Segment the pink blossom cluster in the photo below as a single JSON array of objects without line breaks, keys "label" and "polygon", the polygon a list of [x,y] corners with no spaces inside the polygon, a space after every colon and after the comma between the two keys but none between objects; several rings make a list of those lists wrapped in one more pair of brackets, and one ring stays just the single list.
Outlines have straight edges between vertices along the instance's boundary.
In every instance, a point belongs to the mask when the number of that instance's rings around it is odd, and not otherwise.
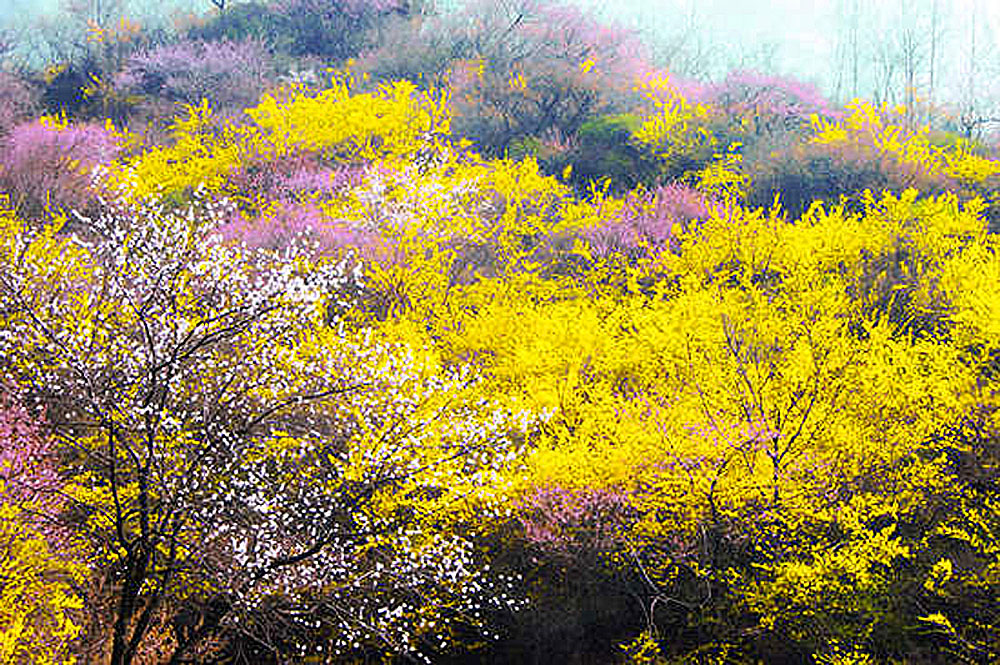
[{"label": "pink blossom cluster", "polygon": [[31,416],[24,407],[13,398],[15,392],[4,389],[8,396],[0,397],[0,503],[13,504],[22,509],[21,519],[23,526],[30,527],[53,541],[59,541],[63,536],[62,530],[55,526],[57,515],[64,503],[60,490],[62,485],[59,475],[55,448],[51,439],[43,433],[39,421]]},{"label": "pink blossom cluster", "polygon": [[814,114],[826,117],[835,117],[839,114],[815,86],[792,78],[749,71],[732,71],[720,83],[705,87],[701,96],[703,100],[729,114],[746,118],[753,122],[758,132],[769,132],[781,129],[795,129],[808,125],[810,116]]},{"label": "pink blossom cluster", "polygon": [[632,192],[626,196],[624,206],[618,218],[591,230],[585,236],[593,251],[601,257],[618,251],[630,256],[667,249],[678,249],[678,232],[688,229],[693,221],[707,218],[710,213],[711,202],[693,188],[677,183],[661,186],[650,192]]},{"label": "pink blossom cluster", "polygon": [[128,94],[148,97],[149,103],[156,107],[155,101],[191,104],[197,104],[207,98],[214,108],[234,112],[255,104],[261,95],[276,78],[275,71],[268,49],[262,42],[254,40],[235,42],[226,40],[206,41],[188,39],[171,44],[157,46],[133,55],[114,79],[115,87]]},{"label": "pink blossom cluster", "polygon": [[530,545],[545,552],[572,558],[608,551],[620,542],[624,530],[631,518],[632,512],[627,494],[618,490],[591,488],[573,489],[557,486],[538,487],[518,502],[525,539]]},{"label": "pink blossom cluster", "polygon": [[257,200],[292,200],[307,196],[332,196],[352,187],[358,186],[363,182],[364,168],[354,165],[339,165],[333,168],[320,165],[312,154],[300,154],[283,157],[280,161],[265,157],[245,159],[239,169],[228,178],[229,190],[240,196],[250,196]]},{"label": "pink blossom cluster", "polygon": [[363,178],[363,171],[360,167],[342,166],[335,169],[322,167],[306,168],[289,173],[279,180],[279,186],[289,193],[312,193],[324,195],[334,195],[345,189],[361,185]]},{"label": "pink blossom cluster", "polygon": [[333,254],[340,250],[355,250],[364,255],[370,254],[378,244],[379,235],[346,222],[331,219],[314,203],[303,203],[282,202],[276,204],[265,214],[256,217],[236,212],[230,222],[218,229],[226,239],[241,242],[252,248],[275,250],[280,250],[294,244],[309,245],[322,254]]},{"label": "pink blossom cluster", "polygon": [[760,450],[773,444],[773,442],[781,438],[781,432],[775,428],[763,418],[755,416],[752,421],[741,421],[736,423],[721,421],[714,421],[706,425],[691,426],[687,428],[693,435],[705,438],[712,441],[716,447],[720,449],[729,448],[741,450]]},{"label": "pink blossom cluster", "polygon": [[36,121],[17,125],[0,145],[0,188],[11,196],[13,204],[30,214],[47,209],[85,209],[95,201],[96,194],[93,188],[90,172],[93,167],[110,163],[121,150],[120,140],[110,128],[90,123],[76,124],[61,128]]}]

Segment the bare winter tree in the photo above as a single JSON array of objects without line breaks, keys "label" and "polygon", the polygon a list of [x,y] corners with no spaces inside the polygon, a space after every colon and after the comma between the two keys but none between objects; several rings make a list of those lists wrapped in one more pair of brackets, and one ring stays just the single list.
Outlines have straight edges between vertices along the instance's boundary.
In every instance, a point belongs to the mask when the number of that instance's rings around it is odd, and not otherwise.
[{"label": "bare winter tree", "polygon": [[993,127],[1000,124],[1000,92],[994,82],[1000,69],[997,46],[988,15],[981,0],[973,0],[961,30],[963,45],[959,50],[961,61],[958,67],[959,88],[957,92],[958,128],[967,139],[979,139]]},{"label": "bare winter tree", "polygon": [[699,3],[692,0],[685,3],[675,2],[671,10],[664,11],[659,7],[653,15],[642,15],[640,20],[644,27],[644,34],[652,47],[657,63],[676,75],[702,80],[711,78],[718,66],[719,52],[718,45],[713,43],[710,36],[711,32],[705,22],[705,18],[699,11]]},{"label": "bare winter tree", "polygon": [[862,25],[865,8],[861,0],[839,0],[833,20],[837,27],[837,32],[834,61],[835,67],[833,78],[834,98],[841,100],[852,98],[860,94],[862,81],[861,77],[864,57],[862,35]]}]

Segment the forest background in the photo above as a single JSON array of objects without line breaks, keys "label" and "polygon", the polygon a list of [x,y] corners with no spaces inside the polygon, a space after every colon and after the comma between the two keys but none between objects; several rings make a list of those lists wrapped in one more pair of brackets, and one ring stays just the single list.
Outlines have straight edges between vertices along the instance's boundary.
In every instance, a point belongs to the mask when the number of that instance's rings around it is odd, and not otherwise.
[{"label": "forest background", "polygon": [[[1000,60],[996,35],[1000,33],[1000,7],[985,0],[919,0],[912,2],[849,0],[783,0],[767,3],[679,0],[604,3],[580,0],[576,4],[603,21],[639,31],[660,62],[676,74],[705,80],[722,78],[728,71],[744,69],[788,75],[816,86],[832,100],[841,104],[857,96],[877,102],[906,103],[908,85],[930,105],[946,103],[982,117],[998,117]],[[28,54],[40,25],[50,24],[45,29],[54,32],[61,8],[80,16],[125,14],[149,24],[163,23],[184,12],[203,13],[210,0],[156,3],[78,2],[71,7],[62,0],[41,1],[7,0],[0,4],[0,25],[10,32],[9,41],[23,43]],[[453,11],[462,3],[458,0],[438,0],[435,11]]]}]

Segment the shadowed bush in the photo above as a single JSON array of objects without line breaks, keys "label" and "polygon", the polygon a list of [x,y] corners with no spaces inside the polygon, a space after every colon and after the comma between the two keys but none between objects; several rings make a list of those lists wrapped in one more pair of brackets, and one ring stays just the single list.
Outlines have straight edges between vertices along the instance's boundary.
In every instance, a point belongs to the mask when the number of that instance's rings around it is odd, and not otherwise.
[{"label": "shadowed bush", "polygon": [[17,76],[8,72],[0,71],[0,137],[6,134],[18,124],[23,122],[40,110],[40,95],[29,83]]},{"label": "shadowed bush", "polygon": [[854,145],[826,145],[811,143],[787,143],[777,147],[764,144],[747,155],[745,162],[751,185],[747,201],[750,206],[769,206],[777,193],[783,206],[794,217],[801,215],[815,201],[820,200],[832,203],[845,202],[850,210],[859,211],[862,207],[863,195],[866,190],[877,193],[887,190],[899,193],[912,186],[929,195],[943,193],[949,184],[946,179],[930,175],[917,166],[902,164],[887,155],[881,155]]},{"label": "shadowed bush", "polygon": [[205,24],[189,29],[189,36],[200,39],[241,41],[249,39],[261,40],[276,52],[296,57],[313,56],[336,62],[358,54],[369,42],[371,30],[388,15],[408,12],[408,3],[400,0],[326,0],[278,0],[271,2],[253,2],[236,4]]}]

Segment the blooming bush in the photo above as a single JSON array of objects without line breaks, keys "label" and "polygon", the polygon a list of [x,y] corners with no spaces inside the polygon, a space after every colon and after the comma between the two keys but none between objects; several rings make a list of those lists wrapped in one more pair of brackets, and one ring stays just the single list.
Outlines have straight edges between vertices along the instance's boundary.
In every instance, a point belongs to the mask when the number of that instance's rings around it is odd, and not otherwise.
[{"label": "blooming bush", "polygon": [[304,152],[296,154],[290,154],[277,159],[265,154],[254,155],[248,154],[242,156],[237,169],[228,176],[225,188],[228,195],[240,205],[241,209],[260,211],[277,202],[314,202],[329,199],[343,194],[352,187],[359,186],[363,181],[364,167],[360,165],[350,165],[324,166],[315,153]]},{"label": "blooming bush", "polygon": [[25,519],[24,526],[38,532],[45,532],[55,545],[59,539],[54,525],[59,511],[65,503],[59,493],[61,485],[56,455],[52,442],[42,433],[38,422],[29,416],[25,408],[12,400],[18,393],[9,390],[0,411],[0,440],[3,444],[0,454],[0,492],[3,503],[32,508],[36,515]]},{"label": "blooming bush", "polygon": [[381,244],[379,236],[371,231],[352,224],[331,219],[316,205],[277,202],[258,216],[250,218],[237,212],[233,221],[221,227],[220,232],[228,239],[244,243],[251,247],[277,250],[299,244],[315,244],[316,250],[327,253],[350,252],[369,257],[376,255]]},{"label": "blooming bush", "polygon": [[778,193],[787,208],[795,215],[804,212],[813,200],[839,201],[842,197],[857,209],[860,205],[865,190],[902,192],[910,187],[931,195],[953,190],[966,200],[983,195],[993,204],[991,188],[999,176],[995,161],[976,152],[970,144],[960,141],[941,146],[934,145],[928,130],[909,130],[888,108],[878,109],[868,104],[852,104],[841,119],[825,119],[818,115],[813,118],[814,133],[806,142],[786,141],[776,144],[763,144],[751,150],[745,161],[750,180],[753,184],[750,199],[754,204],[767,205]]},{"label": "blooming bush", "polygon": [[617,220],[608,220],[587,232],[586,236],[592,251],[599,256],[606,256],[616,251],[634,258],[643,254],[654,254],[665,249],[677,249],[679,245],[679,235],[692,229],[698,219],[707,219],[711,205],[702,194],[692,188],[679,184],[663,185],[648,193],[633,192],[626,196]]},{"label": "blooming bush", "polygon": [[558,487],[538,488],[522,499],[519,506],[525,531],[525,539],[529,545],[548,554],[570,558],[606,555],[615,551],[621,546],[623,537],[626,532],[630,510],[627,496],[608,490],[574,490]]},{"label": "blooming bush", "polygon": [[85,210],[94,204],[96,195],[93,179],[93,168],[109,164],[120,151],[121,138],[111,127],[92,124],[69,124],[50,118],[18,125],[0,142],[0,189],[7,194],[13,204],[23,215],[34,217],[44,212],[75,209]]},{"label": "blooming bush", "polygon": [[690,180],[695,172],[706,167],[717,155],[732,145],[727,133],[728,122],[703,100],[705,95],[703,87],[687,81],[667,76],[654,76],[645,78],[638,87],[642,95],[645,107],[640,115],[641,123],[632,133],[632,139],[646,154],[650,154],[658,160],[658,169],[664,179]]}]

